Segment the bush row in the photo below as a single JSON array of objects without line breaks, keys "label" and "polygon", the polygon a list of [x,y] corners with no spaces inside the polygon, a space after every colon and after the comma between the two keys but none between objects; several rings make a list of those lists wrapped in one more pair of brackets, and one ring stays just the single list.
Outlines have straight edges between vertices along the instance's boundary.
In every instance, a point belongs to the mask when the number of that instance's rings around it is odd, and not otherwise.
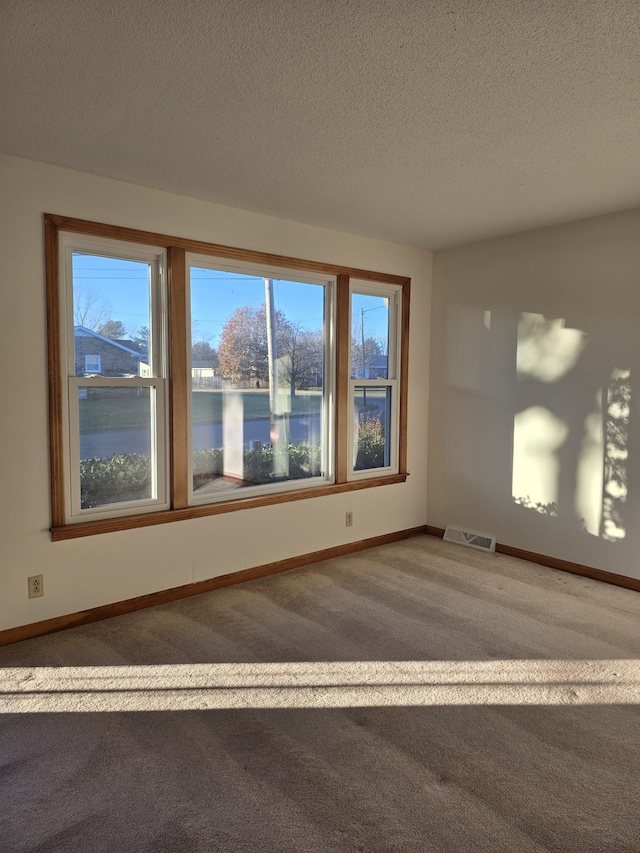
[{"label": "bush row", "polygon": [[[141,454],[120,454],[104,459],[95,458],[81,461],[80,466],[81,487],[81,507],[87,509],[119,502],[148,499],[151,495],[151,477],[149,456]],[[319,446],[289,445],[285,448],[288,461],[288,474],[278,477],[274,472],[276,460],[274,446],[268,445],[243,451],[243,479],[246,484],[259,485],[285,480],[306,478],[321,475],[321,451]],[[385,446],[384,428],[378,417],[360,417],[356,470],[364,470],[384,466]],[[224,473],[223,449],[194,450],[193,458],[194,487],[201,486]]]},{"label": "bush row", "polygon": [[[259,485],[284,479],[301,479],[321,474],[321,451],[319,446],[295,445],[286,446],[286,456],[288,460],[288,474],[284,477],[279,477],[274,474],[275,460],[274,446],[266,445],[256,449],[247,449],[243,451],[243,478],[245,483]],[[223,460],[223,450],[219,449],[195,450],[193,456],[194,486],[201,485],[216,476],[220,476],[224,473]]]},{"label": "bush row", "polygon": [[147,499],[151,497],[151,482],[149,456],[141,454],[121,454],[107,458],[82,460],[80,464],[81,496],[81,508],[86,509],[117,502]]},{"label": "bush row", "polygon": [[[147,499],[151,496],[151,477],[149,456],[141,454],[120,454],[108,458],[83,460],[80,464],[81,492],[81,508],[87,509],[117,502]],[[258,449],[243,450],[243,467],[244,481],[248,484],[264,484],[284,479],[301,479],[319,475],[321,471],[321,457],[320,448],[303,445],[289,445],[287,449],[288,463],[288,476],[278,478],[274,473],[274,450],[272,446],[264,446]],[[223,451],[219,449],[194,450],[193,457],[194,487],[202,485],[214,478],[223,474]]]}]

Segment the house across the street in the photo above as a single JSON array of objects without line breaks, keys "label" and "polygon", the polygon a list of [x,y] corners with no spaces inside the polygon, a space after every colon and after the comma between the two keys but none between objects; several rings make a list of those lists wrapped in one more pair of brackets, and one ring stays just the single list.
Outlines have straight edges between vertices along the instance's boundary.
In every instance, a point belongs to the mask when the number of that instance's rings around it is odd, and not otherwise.
[{"label": "house across the street", "polygon": [[107,377],[138,376],[144,377],[150,374],[148,363],[148,354],[140,350],[134,341],[128,340],[118,340],[106,337],[92,330],[81,325],[76,325],[74,329],[75,347],[75,370],[76,376],[99,375]]},{"label": "house across the street", "polygon": [[352,374],[352,378],[359,379],[372,379],[387,378],[388,374],[388,356],[383,354],[372,357],[368,362],[364,371],[361,365],[355,365]]}]

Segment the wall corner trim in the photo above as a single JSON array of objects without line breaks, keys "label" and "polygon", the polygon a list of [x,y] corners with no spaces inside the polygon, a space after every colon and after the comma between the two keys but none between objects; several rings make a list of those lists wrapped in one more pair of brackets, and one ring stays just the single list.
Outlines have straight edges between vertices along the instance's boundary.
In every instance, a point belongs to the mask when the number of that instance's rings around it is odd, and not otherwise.
[{"label": "wall corner trim", "polygon": [[[591,578],[603,582],[640,592],[640,580],[565,560],[532,552],[514,547],[497,543],[496,552],[563,571]],[[444,528],[426,525],[426,535],[442,538],[445,532]]]}]

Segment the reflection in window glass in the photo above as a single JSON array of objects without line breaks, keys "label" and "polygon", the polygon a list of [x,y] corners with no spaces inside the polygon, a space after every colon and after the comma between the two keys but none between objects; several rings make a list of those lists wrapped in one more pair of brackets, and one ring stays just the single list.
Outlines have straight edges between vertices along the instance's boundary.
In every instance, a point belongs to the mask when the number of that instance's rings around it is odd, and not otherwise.
[{"label": "reflection in window glass", "polygon": [[248,487],[279,484],[326,474],[327,439],[325,425],[324,336],[325,286],[308,282],[267,279],[257,276],[192,266],[190,275],[192,351],[191,355],[193,490],[196,498],[214,500],[218,494]]},{"label": "reflection in window glass", "polygon": [[90,509],[134,501],[147,501],[152,499],[154,489],[152,471],[155,467],[151,462],[153,443],[152,435],[154,391],[147,387],[105,387],[79,386],[78,393],[80,431],[79,435],[80,475],[80,503],[82,509]]}]

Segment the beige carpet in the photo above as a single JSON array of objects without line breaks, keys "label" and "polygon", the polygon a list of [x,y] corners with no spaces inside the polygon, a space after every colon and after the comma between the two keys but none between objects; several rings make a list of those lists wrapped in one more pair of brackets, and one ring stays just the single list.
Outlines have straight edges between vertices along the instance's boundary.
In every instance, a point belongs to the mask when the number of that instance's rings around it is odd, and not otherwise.
[{"label": "beige carpet", "polygon": [[599,852],[640,850],[640,594],[497,555],[480,554],[427,537],[418,538],[0,649],[0,851],[204,853],[211,851],[414,851]]}]

